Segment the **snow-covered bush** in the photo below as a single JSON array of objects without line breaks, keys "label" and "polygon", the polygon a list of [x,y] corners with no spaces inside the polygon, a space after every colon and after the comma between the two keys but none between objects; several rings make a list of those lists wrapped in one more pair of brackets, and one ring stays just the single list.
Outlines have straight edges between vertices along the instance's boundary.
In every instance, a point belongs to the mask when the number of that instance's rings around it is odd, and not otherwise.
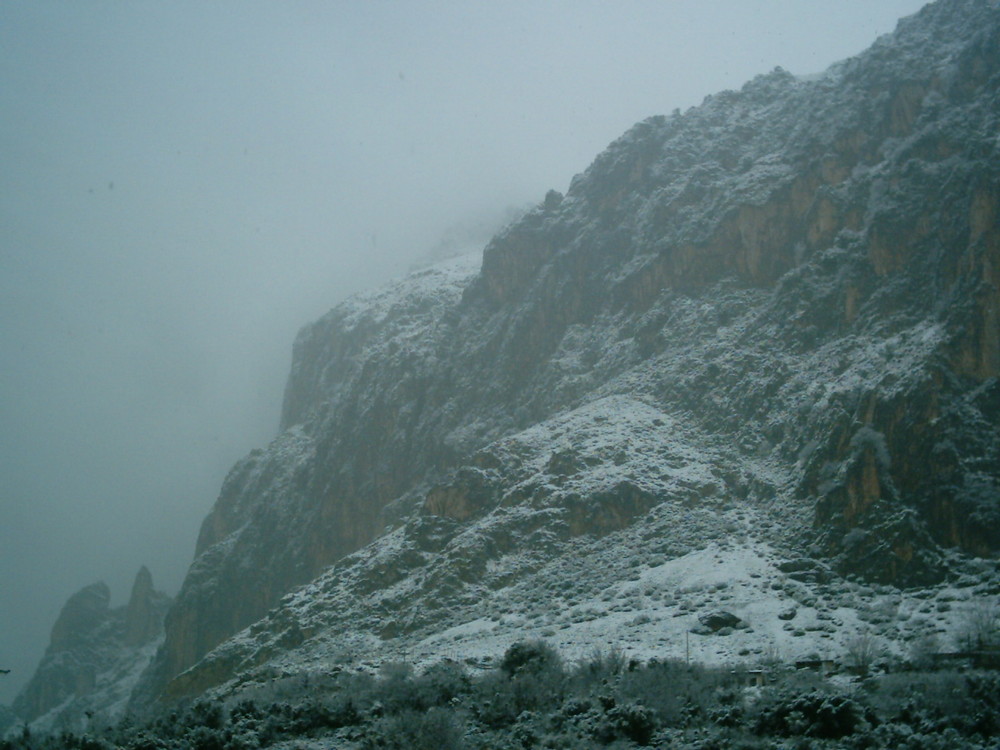
[{"label": "snow-covered bush", "polygon": [[838,739],[851,734],[860,729],[866,729],[877,720],[872,712],[847,695],[818,691],[801,694],[790,693],[781,691],[773,694],[770,698],[759,706],[754,725],[755,732],[787,737],[800,736],[828,739]]}]

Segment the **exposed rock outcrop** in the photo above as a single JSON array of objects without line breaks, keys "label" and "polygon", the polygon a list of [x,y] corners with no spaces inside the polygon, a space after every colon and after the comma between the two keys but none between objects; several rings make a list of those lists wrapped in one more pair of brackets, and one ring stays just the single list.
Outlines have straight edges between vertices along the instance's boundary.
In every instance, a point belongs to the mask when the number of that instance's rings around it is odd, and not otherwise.
[{"label": "exposed rock outcrop", "polygon": [[704,613],[697,618],[700,625],[699,632],[705,632],[711,634],[730,631],[734,628],[746,625],[739,617],[730,612],[723,610],[717,610]]},{"label": "exposed rock outcrop", "polygon": [[[656,517],[658,534],[681,533],[661,516],[668,511],[693,523],[737,506],[753,517],[752,530],[793,557],[820,556],[834,573],[905,585],[933,582],[948,574],[946,547],[970,555],[1000,550],[1000,140],[1000,11],[988,0],[938,0],[863,53],[806,82],[778,69],[681,114],[642,121],[614,143],[561,196],[553,195],[490,241],[479,266],[456,262],[416,274],[391,288],[352,299],[299,333],[285,397],[281,436],[234,467],[200,533],[195,562],[167,619],[165,641],[136,698],[195,693],[309,641],[316,631],[292,615],[292,589],[324,575],[315,591],[372,597],[370,631],[389,639],[442,615],[431,603],[434,591],[474,598],[479,579],[503,587],[575,538],[602,538]],[[356,552],[378,538],[385,549]]]},{"label": "exposed rock outcrop", "polygon": [[171,602],[170,598],[154,589],[151,575],[144,565],[137,574],[128,604],[117,608],[110,608],[111,594],[106,584],[99,582],[85,587],[71,596],[64,606],[52,630],[50,643],[35,674],[11,705],[15,713],[26,722],[37,721],[52,712],[51,722],[65,727],[81,723],[87,711],[113,716],[121,711],[142,669],[148,665],[162,636],[164,617]]},{"label": "exposed rock outcrop", "polygon": [[134,648],[139,647],[158,637],[162,633],[164,614],[164,596],[154,590],[151,572],[143,565],[135,579],[125,613],[124,632],[123,639],[126,646]]}]

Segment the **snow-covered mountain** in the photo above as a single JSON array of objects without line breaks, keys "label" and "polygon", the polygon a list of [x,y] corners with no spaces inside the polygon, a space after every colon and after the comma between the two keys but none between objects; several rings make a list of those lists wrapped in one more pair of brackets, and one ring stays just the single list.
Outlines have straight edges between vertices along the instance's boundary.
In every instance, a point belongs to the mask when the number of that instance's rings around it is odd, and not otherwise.
[{"label": "snow-covered mountain", "polygon": [[[841,653],[852,636],[871,629],[899,654],[920,637],[949,638],[967,609],[996,598],[1000,508],[1000,10],[991,0],[938,0],[863,53],[805,81],[778,69],[681,113],[640,122],[606,149],[563,195],[555,192],[492,239],[481,254],[420,271],[388,288],[351,299],[299,333],[285,397],[281,436],[235,465],[200,533],[194,563],[167,617],[165,640],[133,693],[134,705],[349,663],[387,659],[485,658],[522,636],[545,637],[571,653],[613,643],[638,656],[685,652],[706,660]],[[722,637],[698,618],[719,608],[736,614],[741,625]]]},{"label": "snow-covered mountain", "polygon": [[52,630],[49,646],[34,676],[19,694],[12,707],[17,716],[46,729],[84,726],[88,717],[98,712],[108,715],[121,715],[139,678],[163,641],[163,620],[172,600],[154,589],[151,573],[143,566],[136,576],[127,605],[110,608],[111,595],[106,583],[100,582],[85,587],[71,596],[64,606]]}]

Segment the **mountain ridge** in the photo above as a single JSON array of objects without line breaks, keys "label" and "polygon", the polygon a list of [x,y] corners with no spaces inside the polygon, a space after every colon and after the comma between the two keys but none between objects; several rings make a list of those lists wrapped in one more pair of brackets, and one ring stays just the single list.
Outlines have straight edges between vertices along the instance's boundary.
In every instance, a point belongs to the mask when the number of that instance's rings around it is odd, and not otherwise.
[{"label": "mountain ridge", "polygon": [[[878,458],[886,451],[897,461],[917,448],[890,444],[892,435],[907,440],[892,421],[893,395],[906,406],[922,388],[931,402],[941,393],[922,366],[946,341],[959,352],[948,374],[987,382],[996,375],[991,316],[997,293],[987,274],[997,250],[995,178],[986,159],[962,158],[961,149],[997,147],[981,140],[997,111],[968,92],[995,77],[995,10],[983,3],[937,3],[900,25],[898,32],[809,85],[780,70],[753,80],[739,92],[719,93],[681,116],[647,119],[611,145],[561,198],[555,195],[490,240],[480,268],[456,298],[451,286],[406,287],[388,308],[346,306],[299,335],[283,421],[315,440],[312,462],[291,494],[304,510],[290,536],[314,557],[281,548],[299,582],[378,535],[385,507],[494,440],[531,426],[589,398],[613,392],[669,346],[670,316],[685,320],[668,359],[695,346],[725,377],[731,394],[715,404],[703,384],[721,379],[706,365],[699,383],[653,376],[639,392],[718,435],[745,441],[739,454],[755,453],[763,430],[797,461],[810,440],[778,434],[793,430],[826,438],[826,450],[815,450],[775,488],[751,476],[747,496],[779,494],[787,482],[796,482],[793,500],[819,528],[810,542],[828,555],[841,555],[842,540],[864,516],[867,528],[852,538],[853,568],[900,582],[940,579],[942,570],[932,528],[899,500],[901,481]],[[822,345],[857,365],[847,372],[869,388],[842,387],[842,404],[771,427],[765,414],[782,400],[802,399],[800,350],[825,363],[805,369],[828,377]],[[953,283],[929,297],[947,312],[962,283],[986,285],[979,327],[955,336],[946,315],[927,319],[925,299],[941,276]],[[928,218],[926,192],[937,193],[942,160],[953,175],[974,171],[979,181],[953,198],[956,209],[948,222],[939,204]],[[948,542],[983,547],[967,517],[938,500],[957,528]],[[683,308],[717,284],[708,319]],[[723,330],[742,355],[729,358],[720,345]],[[787,363],[769,356],[775,340],[785,344]],[[894,354],[869,356],[869,344],[887,345]],[[890,370],[899,382],[889,388],[879,368]],[[190,665],[189,658],[172,661],[174,674]],[[921,241],[936,252],[916,253]],[[987,462],[996,446],[985,445]]]},{"label": "mountain ridge", "polygon": [[[675,641],[701,609],[729,595],[752,623],[741,649],[758,654],[779,640],[787,649],[838,648],[882,595],[915,612],[959,579],[977,596],[993,596],[991,559],[1000,547],[1000,277],[1000,93],[1000,11],[987,0],[937,0],[867,50],[807,82],[778,69],[684,112],[642,121],[610,145],[562,194],[555,192],[490,240],[479,258],[452,261],[344,303],[298,334],[284,400],[281,435],[234,466],[200,532],[195,559],[166,621],[165,641],[132,695],[134,707],[320,666],[340,650],[394,657],[416,648],[433,655],[436,627],[476,650],[475,632],[489,631],[476,607],[512,621],[509,632],[570,632],[580,646],[618,635],[645,654],[659,642],[646,627],[658,623]],[[651,621],[628,626],[609,614],[577,621],[560,615],[606,596]],[[786,607],[791,599],[817,629],[791,628],[752,608],[752,597]],[[715,556],[747,563],[727,593],[700,568]],[[556,595],[579,565],[578,603]],[[657,593],[625,591],[634,573]],[[901,645],[911,635],[904,622],[888,635]],[[538,604],[533,586],[551,595],[550,611]],[[912,588],[921,595],[885,594],[888,586]]]}]

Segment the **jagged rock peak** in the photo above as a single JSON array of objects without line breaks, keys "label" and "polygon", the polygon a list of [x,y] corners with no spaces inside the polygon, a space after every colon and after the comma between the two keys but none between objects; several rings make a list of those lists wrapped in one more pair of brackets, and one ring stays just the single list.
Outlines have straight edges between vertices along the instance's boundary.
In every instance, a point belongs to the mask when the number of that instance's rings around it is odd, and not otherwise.
[{"label": "jagged rock peak", "polygon": [[15,699],[12,708],[23,720],[30,722],[41,719],[58,706],[61,722],[71,724],[95,709],[106,710],[113,705],[123,705],[141,670],[152,657],[158,640],[163,634],[163,620],[171,602],[171,598],[154,589],[152,576],[144,565],[136,576],[129,601],[125,606],[110,608],[111,593],[104,581],[88,585],[68,598],[52,631],[50,643],[34,675]]},{"label": "jagged rock peak", "polygon": [[109,587],[101,581],[86,586],[71,596],[64,605],[52,630],[50,640],[50,649],[68,647],[85,639],[97,628],[103,624],[108,614],[111,597]]}]

